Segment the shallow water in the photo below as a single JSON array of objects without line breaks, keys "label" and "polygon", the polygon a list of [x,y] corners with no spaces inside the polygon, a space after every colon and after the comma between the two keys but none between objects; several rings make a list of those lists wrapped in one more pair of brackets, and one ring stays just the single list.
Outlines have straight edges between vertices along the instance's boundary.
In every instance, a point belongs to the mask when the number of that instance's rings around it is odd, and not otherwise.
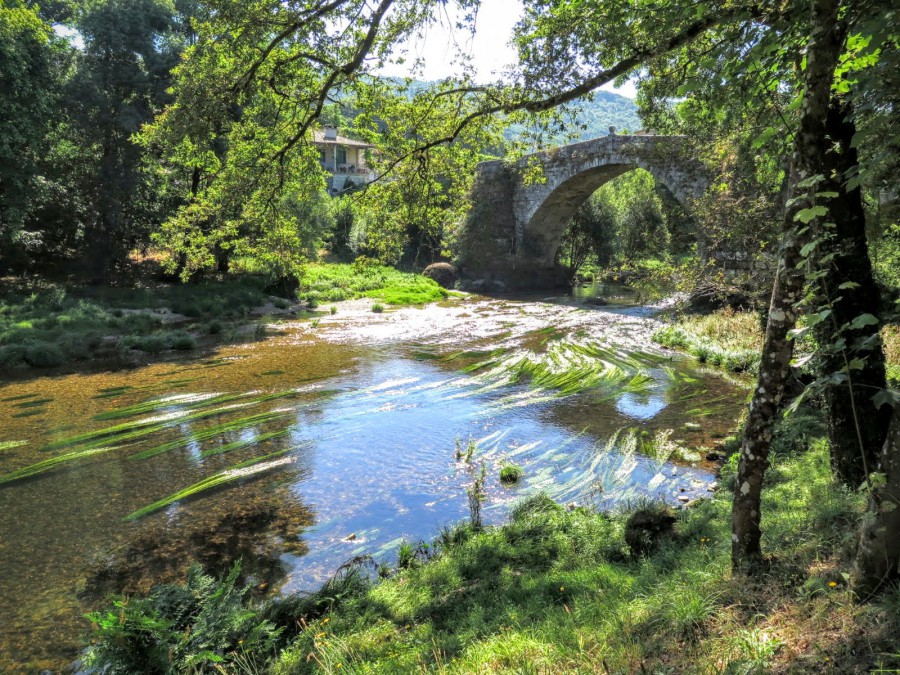
[{"label": "shallow water", "polygon": [[[643,311],[625,308],[587,308],[562,298],[543,302],[469,298],[421,308],[372,313],[367,302],[344,303],[336,315],[278,326],[279,333],[263,341],[227,346],[206,357],[152,365],[130,371],[48,377],[0,385],[0,476],[51,458],[91,450],[37,474],[0,484],[0,572],[4,587],[0,599],[0,662],[12,673],[64,669],[77,655],[87,623],[81,614],[102,605],[105,592],[145,592],[155,582],[177,579],[191,558],[218,569],[240,555],[261,589],[303,590],[317,586],[352,556],[366,554],[388,559],[401,540],[431,539],[442,526],[468,517],[466,491],[483,463],[487,472],[486,521],[502,522],[512,502],[543,489],[562,502],[610,506],[631,496],[648,494],[669,499],[703,496],[713,478],[708,466],[668,463],[623,451],[627,428],[652,434],[667,428],[688,447],[709,446],[731,429],[746,395],[741,384],[655,349],[649,339],[656,324]],[[277,451],[287,452],[266,471],[174,503],[133,521],[123,520],[130,514],[229,467]],[[524,466],[525,478],[513,488],[498,483],[499,466],[506,460]],[[471,463],[455,461],[456,446],[478,443]],[[685,421],[699,423],[700,430],[686,430]]]}]

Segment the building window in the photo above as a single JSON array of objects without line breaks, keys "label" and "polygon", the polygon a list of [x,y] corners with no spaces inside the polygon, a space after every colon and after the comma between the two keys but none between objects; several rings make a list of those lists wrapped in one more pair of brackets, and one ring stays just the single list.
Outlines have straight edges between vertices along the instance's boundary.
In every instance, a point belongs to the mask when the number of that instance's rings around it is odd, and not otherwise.
[{"label": "building window", "polygon": [[346,148],[338,146],[337,151],[337,164],[347,164],[347,155]]}]

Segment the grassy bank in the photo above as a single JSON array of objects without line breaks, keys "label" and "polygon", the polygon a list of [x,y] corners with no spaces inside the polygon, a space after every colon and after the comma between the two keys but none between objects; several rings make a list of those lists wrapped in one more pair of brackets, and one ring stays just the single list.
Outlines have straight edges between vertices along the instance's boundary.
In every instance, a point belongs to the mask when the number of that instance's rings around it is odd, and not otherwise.
[{"label": "grassy bank", "polygon": [[683,350],[703,363],[719,366],[735,372],[755,372],[758,367],[763,336],[759,316],[751,312],[736,312],[727,308],[705,315],[689,315],[681,318],[676,322],[660,329],[651,337],[655,342],[670,348]]},{"label": "grassy bank", "polygon": [[[755,372],[758,367],[763,338],[763,334],[759,316],[752,312],[738,312],[727,309],[704,315],[687,315],[655,332],[651,339],[663,346],[684,351],[700,361],[736,372]],[[887,324],[881,331],[889,380],[900,384],[900,324]],[[804,346],[813,349],[812,342]]]},{"label": "grassy bank", "polygon": [[889,591],[878,603],[856,605],[845,588],[853,537],[863,506],[862,496],[837,489],[831,482],[827,449],[822,441],[814,441],[809,450],[795,451],[788,442],[776,454],[764,496],[765,548],[772,558],[769,573],[755,581],[732,577],[729,566],[732,462],[722,472],[723,489],[712,498],[675,513],[673,529],[650,554],[634,555],[625,529],[629,511],[611,515],[580,508],[569,511],[540,496],[519,504],[507,525],[478,532],[465,525],[446,530],[431,546],[406,547],[396,568],[380,568],[381,581],[370,581],[351,565],[315,594],[256,605],[234,591],[234,578],[229,592],[187,595],[206,599],[189,612],[172,601],[185,591],[159,589],[150,600],[132,600],[93,618],[99,626],[96,656],[107,665],[126,660],[135,650],[155,654],[162,671],[177,672],[188,663],[210,666],[217,659],[222,672],[321,673],[405,673],[429,671],[453,673],[594,673],[673,672],[699,673],[828,672],[853,673],[900,665],[900,590]]},{"label": "grassy bank", "polygon": [[311,264],[305,270],[301,282],[301,293],[303,298],[313,305],[326,302],[332,302],[366,297],[379,300],[389,305],[418,305],[447,298],[448,293],[433,280],[419,275],[402,272],[392,268],[378,265],[350,264]]},{"label": "grassy bank", "polygon": [[69,366],[90,360],[126,360],[134,354],[155,354],[172,350],[192,350],[200,344],[227,341],[245,333],[243,326],[258,319],[265,312],[283,312],[292,309],[295,316],[303,309],[313,309],[321,303],[361,297],[370,297],[392,305],[421,304],[446,297],[447,292],[430,279],[380,266],[327,265],[315,264],[307,267],[299,291],[303,304],[266,293],[265,280],[258,278],[212,281],[190,284],[169,284],[147,281],[139,288],[76,287],[48,282],[22,282],[0,297],[0,372]]}]

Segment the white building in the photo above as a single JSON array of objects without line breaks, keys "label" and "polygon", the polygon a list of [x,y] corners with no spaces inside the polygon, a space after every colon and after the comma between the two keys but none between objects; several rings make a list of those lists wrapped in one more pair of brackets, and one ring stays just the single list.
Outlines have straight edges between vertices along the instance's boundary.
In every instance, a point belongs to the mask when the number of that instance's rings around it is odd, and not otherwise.
[{"label": "white building", "polygon": [[326,126],[322,129],[314,132],[313,144],[319,149],[321,166],[332,175],[328,178],[328,189],[331,194],[337,194],[351,187],[366,184],[375,179],[374,173],[367,166],[366,155],[373,145],[339,135],[336,126]]}]

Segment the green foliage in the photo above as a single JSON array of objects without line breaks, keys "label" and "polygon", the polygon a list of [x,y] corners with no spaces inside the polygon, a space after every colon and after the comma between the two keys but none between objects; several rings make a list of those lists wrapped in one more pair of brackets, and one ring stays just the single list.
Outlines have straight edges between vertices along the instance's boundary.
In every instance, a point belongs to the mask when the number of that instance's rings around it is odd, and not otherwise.
[{"label": "green foliage", "polygon": [[275,654],[282,630],[247,604],[247,588],[239,588],[240,563],[235,563],[226,578],[216,580],[203,574],[199,567],[191,567],[185,586],[168,585],[157,586],[146,599],[115,599],[111,608],[86,615],[94,625],[93,643],[88,652],[85,665],[111,675],[123,675],[135,673],[173,674],[191,672],[232,671],[245,661],[247,653],[263,661]]},{"label": "green foliage", "polygon": [[[612,264],[628,264],[647,257],[663,259],[680,252],[670,247],[670,229],[677,224],[677,211],[673,211],[659,196],[655,179],[650,173],[642,169],[635,169],[603,185],[579,208],[563,235],[557,254],[557,260],[568,268],[573,275],[590,260],[604,268]],[[673,214],[672,227],[668,222],[668,210]]]},{"label": "green foliage", "polygon": [[523,477],[524,471],[521,466],[511,463],[506,463],[501,466],[499,476],[501,482],[508,484],[515,484]]},{"label": "green foliage", "polygon": [[395,269],[376,264],[370,265],[357,263],[353,265],[345,264],[313,265],[306,266],[301,280],[301,287],[308,295],[314,295],[318,302],[332,302],[363,297],[369,297],[389,305],[407,305],[422,304],[446,298],[448,292],[429,278],[419,275],[401,272]]},{"label": "green foliage", "polygon": [[55,39],[51,26],[42,21],[37,7],[13,0],[0,4],[0,89],[4,92],[0,100],[0,206],[0,271],[11,255],[24,255],[29,243],[21,233],[32,206],[33,194],[37,188],[40,158],[47,148],[46,135],[56,106],[59,84],[57,68],[62,60],[61,40]]}]

